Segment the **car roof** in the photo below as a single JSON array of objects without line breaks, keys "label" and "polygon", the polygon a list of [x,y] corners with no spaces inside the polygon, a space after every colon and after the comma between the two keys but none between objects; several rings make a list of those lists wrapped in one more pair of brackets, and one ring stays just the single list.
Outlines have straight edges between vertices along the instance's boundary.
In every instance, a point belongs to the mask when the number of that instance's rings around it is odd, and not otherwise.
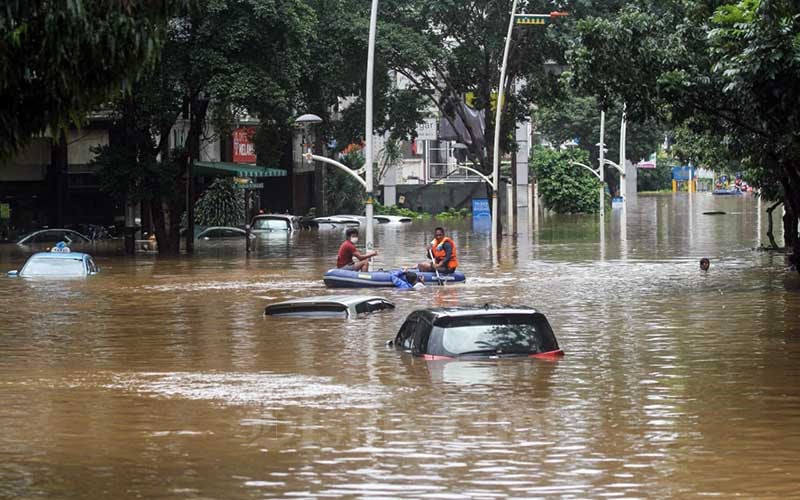
[{"label": "car roof", "polygon": [[201,231],[201,235],[204,232],[211,230],[222,229],[238,231],[242,232],[246,232],[245,230],[240,228],[229,226],[212,226],[210,227],[205,228]]},{"label": "car roof", "polygon": [[443,318],[470,317],[480,316],[485,314],[494,316],[498,315],[513,314],[533,314],[540,313],[536,309],[528,306],[500,305],[487,304],[483,305],[465,306],[445,308],[429,308],[416,311],[426,313],[437,319]]},{"label": "car roof", "polygon": [[39,252],[34,254],[29,258],[44,259],[72,259],[77,260],[85,258],[91,258],[91,255],[85,253],[79,252]]},{"label": "car roof", "polygon": [[254,217],[254,219],[265,218],[271,218],[292,219],[297,218],[297,216],[289,214],[259,214]]},{"label": "car roof", "polygon": [[391,302],[381,296],[357,295],[326,295],[324,296],[317,296],[294,299],[271,304],[269,306],[300,304],[306,305],[313,304],[330,304],[332,303],[344,305],[349,307],[364,302],[375,300],[379,300]]}]

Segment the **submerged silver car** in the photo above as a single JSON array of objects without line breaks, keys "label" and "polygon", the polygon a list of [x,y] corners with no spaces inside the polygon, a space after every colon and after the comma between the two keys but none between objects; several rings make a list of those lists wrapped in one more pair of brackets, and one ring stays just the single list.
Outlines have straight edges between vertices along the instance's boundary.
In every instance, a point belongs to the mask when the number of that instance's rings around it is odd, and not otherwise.
[{"label": "submerged silver car", "polygon": [[380,311],[395,309],[395,304],[378,296],[328,295],[303,298],[275,303],[267,306],[264,312],[265,316],[289,316],[312,317],[330,317],[353,318],[359,315]]}]

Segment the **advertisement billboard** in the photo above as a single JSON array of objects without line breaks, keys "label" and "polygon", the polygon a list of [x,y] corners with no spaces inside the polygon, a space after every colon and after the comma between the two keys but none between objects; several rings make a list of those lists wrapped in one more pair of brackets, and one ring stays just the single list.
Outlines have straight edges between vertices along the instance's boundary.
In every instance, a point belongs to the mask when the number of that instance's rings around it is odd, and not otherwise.
[{"label": "advertisement billboard", "polygon": [[239,163],[256,164],[256,159],[255,150],[253,141],[253,137],[255,133],[255,127],[241,127],[233,130],[233,163]]}]

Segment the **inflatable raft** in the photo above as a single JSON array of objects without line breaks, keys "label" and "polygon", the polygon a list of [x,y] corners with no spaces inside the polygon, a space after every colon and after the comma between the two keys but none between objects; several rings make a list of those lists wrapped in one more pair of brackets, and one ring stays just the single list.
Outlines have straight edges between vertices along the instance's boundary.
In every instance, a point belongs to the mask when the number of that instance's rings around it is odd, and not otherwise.
[{"label": "inflatable raft", "polygon": [[743,193],[742,191],[735,189],[729,189],[731,190],[723,189],[714,189],[712,192],[713,195],[742,195]]},{"label": "inflatable raft", "polygon": [[[394,286],[391,280],[390,271],[381,270],[370,272],[361,272],[338,269],[332,269],[325,273],[323,279],[326,286],[332,288],[358,288],[381,287],[390,287]],[[417,274],[423,276],[425,285],[439,285],[440,283],[445,285],[453,283],[463,283],[466,279],[463,273],[457,271],[451,274],[439,274],[439,279],[434,272],[417,272]]]}]

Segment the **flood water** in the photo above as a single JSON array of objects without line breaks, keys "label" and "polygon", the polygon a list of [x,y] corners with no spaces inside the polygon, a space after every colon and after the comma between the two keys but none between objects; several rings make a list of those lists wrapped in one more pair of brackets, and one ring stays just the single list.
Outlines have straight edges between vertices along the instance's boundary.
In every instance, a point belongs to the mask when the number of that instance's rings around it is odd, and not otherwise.
[{"label": "flood water", "polygon": [[[309,232],[260,240],[249,259],[239,244],[200,244],[196,256],[165,260],[149,255],[126,257],[96,251],[102,273],[87,280],[49,282],[0,278],[0,498],[189,498],[242,499],[288,497],[550,498],[659,497],[786,498],[800,492],[800,277],[785,270],[784,257],[752,250],[764,237],[767,222],[758,218],[755,197],[681,196],[641,197],[628,208],[626,235],[621,235],[618,212],[611,213],[603,234],[593,217],[541,216],[515,240],[506,236],[497,264],[493,266],[486,233],[472,233],[470,221],[447,224],[468,281],[464,286],[431,287],[418,292],[380,290],[398,305],[397,310],[353,320],[263,318],[263,307],[271,301],[329,293],[319,278],[334,261],[341,232]],[[488,303],[535,305],[547,315],[566,354],[562,360],[428,361],[411,358],[384,347],[409,311],[424,307]],[[376,228],[377,266],[390,267],[422,261],[435,220],[401,228]],[[0,248],[0,270],[19,268],[28,254],[11,245]],[[709,273],[699,272],[700,257],[712,259]],[[709,210],[724,210],[726,215],[702,215]]]}]

